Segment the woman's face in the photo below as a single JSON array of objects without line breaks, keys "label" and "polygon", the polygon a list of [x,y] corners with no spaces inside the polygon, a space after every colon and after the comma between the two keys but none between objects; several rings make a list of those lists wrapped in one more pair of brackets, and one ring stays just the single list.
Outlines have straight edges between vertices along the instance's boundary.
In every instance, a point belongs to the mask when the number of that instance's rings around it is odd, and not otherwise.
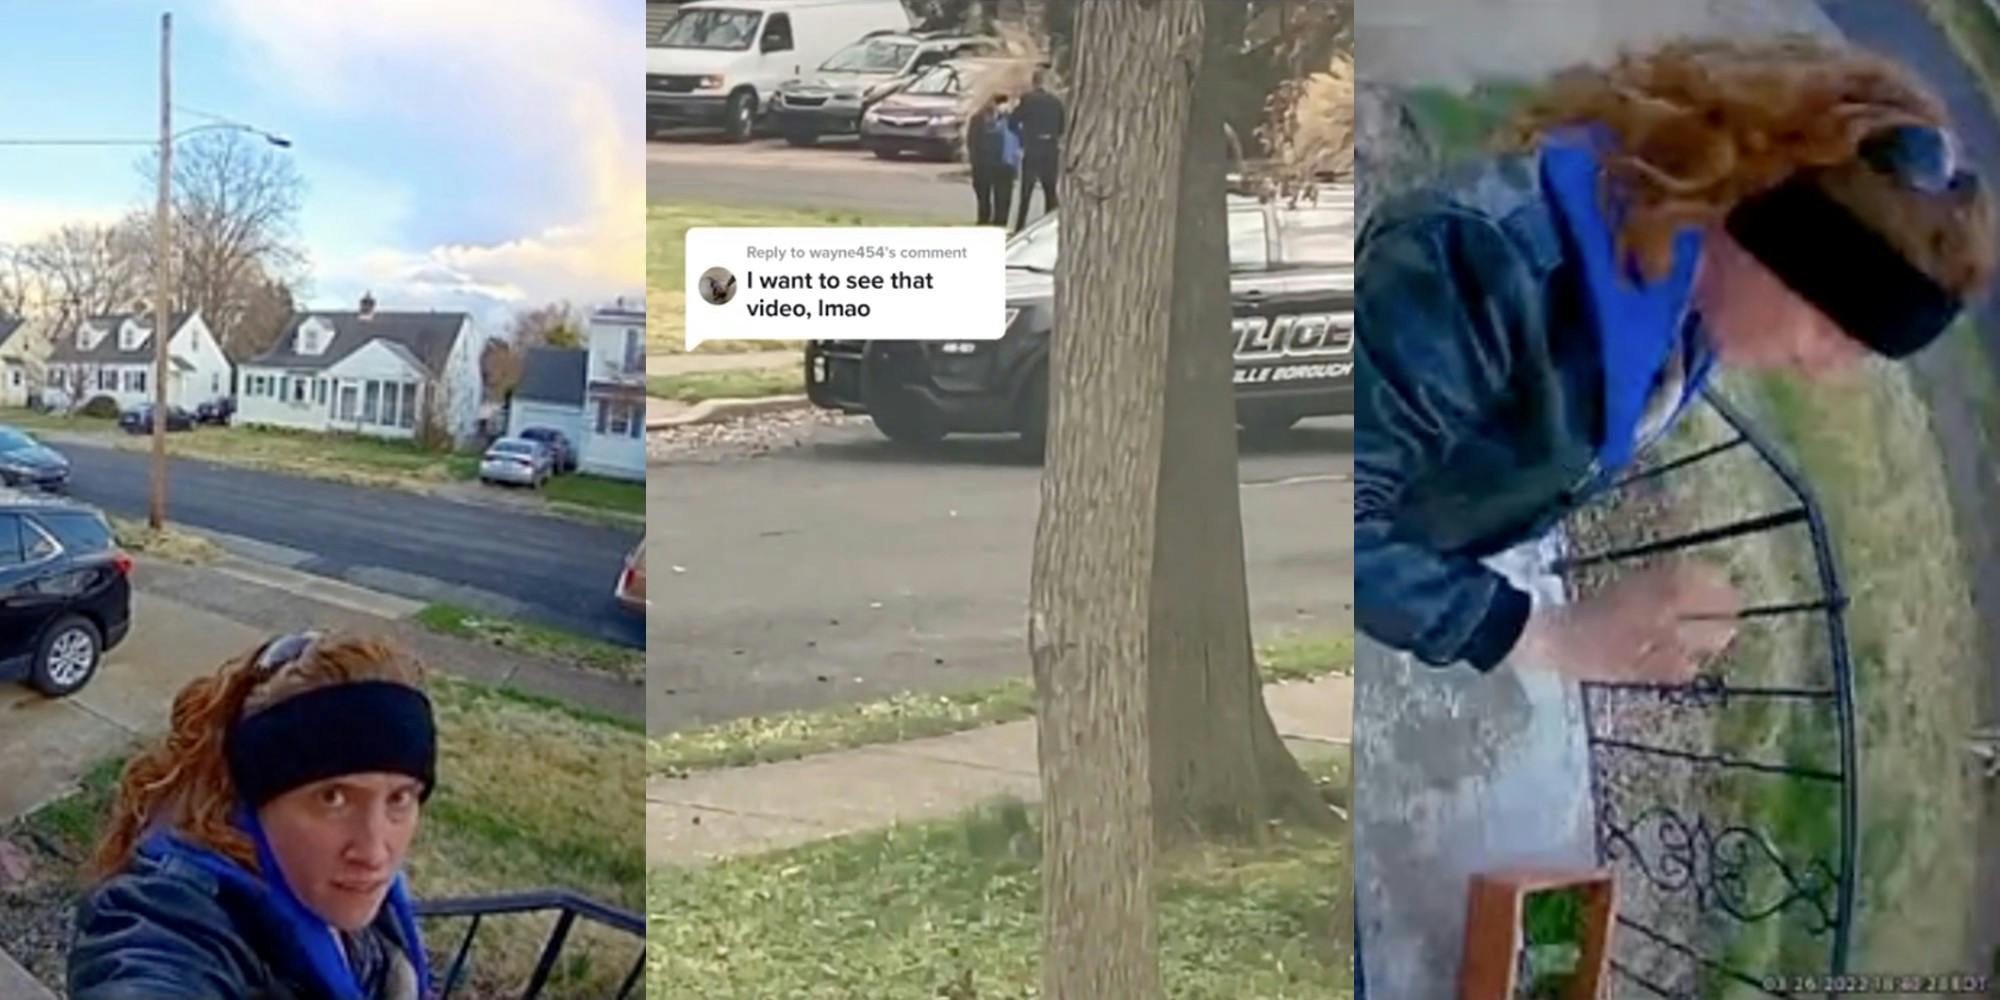
[{"label": "woman's face", "polygon": [[303,786],[274,799],[259,810],[259,819],[287,884],[304,904],[333,927],[351,932],[368,926],[378,914],[392,882],[402,866],[420,819],[421,783],[406,775],[376,772],[342,776]]},{"label": "woman's face", "polygon": [[1854,370],[1869,352],[1864,345],[1848,336],[1822,312],[1795,293],[1720,227],[1710,231],[1696,281],[1695,302],[1704,319],[1721,364],[1744,369],[1789,370],[1814,378],[1832,377]]}]

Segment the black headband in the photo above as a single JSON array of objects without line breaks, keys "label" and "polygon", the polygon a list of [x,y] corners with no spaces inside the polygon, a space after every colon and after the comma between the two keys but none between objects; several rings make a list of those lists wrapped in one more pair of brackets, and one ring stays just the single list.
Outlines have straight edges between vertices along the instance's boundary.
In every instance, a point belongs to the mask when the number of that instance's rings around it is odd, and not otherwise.
[{"label": "black headband", "polygon": [[430,701],[416,688],[395,682],[371,681],[331,685],[293,696],[233,724],[227,736],[225,751],[232,780],[240,799],[255,809],[290,791],[321,780],[358,773],[382,772],[406,775],[421,782],[426,800],[435,784],[436,739]]},{"label": "black headband", "polygon": [[[1725,226],[1731,236],[1794,291],[1834,321],[1845,333],[1882,355],[1897,359],[1914,353],[1935,339],[1954,320],[1962,305],[1961,299],[1907,260],[1887,240],[1805,175],[1796,175],[1776,187],[1745,200],[1728,213]],[[1949,142],[1939,130],[1907,127],[1883,131],[1864,145],[1862,158],[1915,193],[1947,196],[1978,180],[1953,162]]]}]

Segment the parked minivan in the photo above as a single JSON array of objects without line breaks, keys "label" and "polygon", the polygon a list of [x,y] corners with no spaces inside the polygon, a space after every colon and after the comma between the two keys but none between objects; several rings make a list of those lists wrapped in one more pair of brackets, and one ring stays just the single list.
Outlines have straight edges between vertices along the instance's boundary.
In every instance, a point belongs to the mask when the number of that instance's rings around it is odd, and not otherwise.
[{"label": "parked minivan", "polygon": [[693,0],[673,15],[647,49],[647,132],[671,126],[719,126],[733,142],[748,139],[778,86],[825,63],[837,51],[872,32],[906,32],[912,27],[900,0]]}]

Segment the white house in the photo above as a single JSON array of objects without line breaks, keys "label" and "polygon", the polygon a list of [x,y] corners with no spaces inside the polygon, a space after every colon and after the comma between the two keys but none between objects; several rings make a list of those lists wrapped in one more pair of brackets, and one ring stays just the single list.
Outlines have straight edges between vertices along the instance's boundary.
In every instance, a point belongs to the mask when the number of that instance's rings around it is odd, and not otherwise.
[{"label": "white house", "polygon": [[457,444],[474,441],[484,390],[479,368],[478,343],[469,314],[458,312],[377,312],[372,295],[361,299],[359,311],[295,313],[271,351],[241,366],[237,422],[319,432],[343,432],[390,438],[413,439],[432,412]]},{"label": "white house", "polygon": [[609,477],[639,481],[645,480],[645,311],[625,307],[622,300],[615,305],[594,311],[589,320],[587,378],[584,403],[585,433],[579,448],[581,471]]},{"label": "white house", "polygon": [[43,387],[48,355],[52,347],[42,322],[0,315],[0,406],[17,408],[28,406]]},{"label": "white house", "polygon": [[[109,396],[122,409],[154,399],[155,348],[152,333],[155,320],[151,314],[136,313],[86,317],[74,329],[57,336],[48,357],[48,383],[79,405],[101,396]],[[168,341],[168,404],[190,409],[230,394],[233,366],[198,311],[169,318],[173,332]]]}]

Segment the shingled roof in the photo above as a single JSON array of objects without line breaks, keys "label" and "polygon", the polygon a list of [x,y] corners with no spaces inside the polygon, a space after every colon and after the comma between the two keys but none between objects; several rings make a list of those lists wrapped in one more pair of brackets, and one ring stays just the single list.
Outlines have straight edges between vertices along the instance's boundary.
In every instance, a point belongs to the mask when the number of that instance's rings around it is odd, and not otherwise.
[{"label": "shingled roof", "polygon": [[[49,361],[53,364],[96,363],[143,363],[154,359],[154,347],[150,338],[143,341],[137,349],[121,350],[119,332],[127,319],[135,320],[140,328],[150,331],[155,317],[149,313],[120,313],[85,318],[82,323],[107,332],[92,349],[86,351],[77,349],[75,327],[55,339]],[[190,319],[191,313],[178,313],[168,317],[173,331],[178,332]]]},{"label": "shingled roof", "polygon": [[[245,364],[298,370],[322,370],[337,364],[371,342],[381,340],[406,352],[433,374],[441,374],[469,315],[462,312],[395,312],[375,311],[366,314],[358,312],[315,312],[295,314],[288,322],[272,350]],[[310,319],[318,319],[334,327],[334,336],[325,351],[317,354],[298,354],[298,329]]]},{"label": "shingled roof", "polygon": [[25,324],[25,320],[22,317],[0,316],[0,347],[4,347],[7,343]]},{"label": "shingled roof", "polygon": [[524,359],[522,377],[514,392],[514,399],[580,407],[584,403],[587,378],[588,352],[581,348],[529,348]]}]

